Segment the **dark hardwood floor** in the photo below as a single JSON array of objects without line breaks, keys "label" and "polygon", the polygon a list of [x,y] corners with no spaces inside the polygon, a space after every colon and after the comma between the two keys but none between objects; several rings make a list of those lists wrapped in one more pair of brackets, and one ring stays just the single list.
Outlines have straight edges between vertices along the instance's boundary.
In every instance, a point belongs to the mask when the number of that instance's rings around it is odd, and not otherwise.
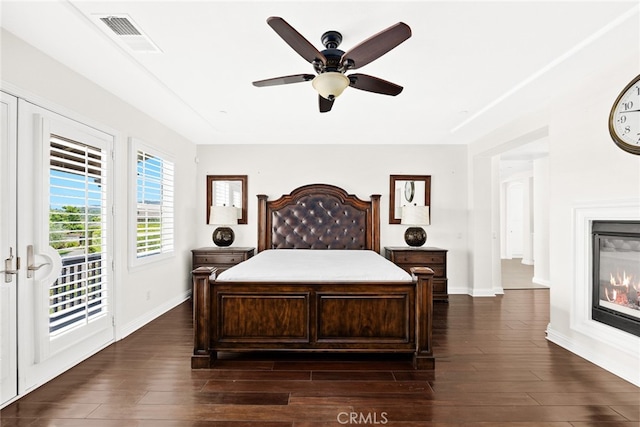
[{"label": "dark hardwood floor", "polygon": [[1,411],[1,426],[134,427],[306,427],[352,425],[423,426],[599,426],[639,427],[640,423],[640,389],[545,340],[545,330],[549,315],[549,289],[507,290],[504,296],[484,299],[452,294],[449,304],[435,305],[434,351],[437,359],[435,372],[412,371],[409,359],[393,357],[270,354],[226,355],[212,370],[190,370],[192,344],[190,303],[183,304],[121,341],[116,343]]}]

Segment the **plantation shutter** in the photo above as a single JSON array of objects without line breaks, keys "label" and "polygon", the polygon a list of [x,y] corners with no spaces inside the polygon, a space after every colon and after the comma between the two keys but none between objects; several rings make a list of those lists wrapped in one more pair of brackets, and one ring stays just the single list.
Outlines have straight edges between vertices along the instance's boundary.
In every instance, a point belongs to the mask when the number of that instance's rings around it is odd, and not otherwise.
[{"label": "plantation shutter", "polygon": [[92,146],[55,135],[50,136],[49,186],[49,245],[57,251],[62,261],[62,271],[57,280],[50,286],[49,297],[49,334],[54,337],[76,326],[85,324],[98,317],[108,313],[107,281],[108,277],[107,261],[107,169],[106,152],[101,148]]},{"label": "plantation shutter", "polygon": [[136,174],[137,178],[136,191],[136,257],[141,258],[153,255],[172,252],[174,247],[174,166],[172,162],[155,155],[150,154],[142,150],[137,150],[137,157]]}]

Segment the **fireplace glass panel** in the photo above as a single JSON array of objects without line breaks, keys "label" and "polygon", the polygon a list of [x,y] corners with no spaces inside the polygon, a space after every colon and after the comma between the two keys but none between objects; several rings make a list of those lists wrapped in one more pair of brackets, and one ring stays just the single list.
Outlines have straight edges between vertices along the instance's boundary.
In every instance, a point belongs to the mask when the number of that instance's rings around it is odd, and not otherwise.
[{"label": "fireplace glass panel", "polygon": [[633,334],[640,337],[640,222],[622,221],[615,222],[609,221],[595,221],[592,228],[593,232],[593,302],[592,315],[593,319]]}]

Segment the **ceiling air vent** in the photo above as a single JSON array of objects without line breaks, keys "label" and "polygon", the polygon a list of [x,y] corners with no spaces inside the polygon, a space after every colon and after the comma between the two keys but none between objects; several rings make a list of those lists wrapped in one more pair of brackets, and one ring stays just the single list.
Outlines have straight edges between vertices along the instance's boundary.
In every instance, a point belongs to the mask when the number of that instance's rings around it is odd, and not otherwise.
[{"label": "ceiling air vent", "polygon": [[142,35],[131,22],[128,18],[121,17],[110,16],[101,18],[99,19],[104,23],[115,33],[120,36],[131,35]]},{"label": "ceiling air vent", "polygon": [[121,15],[95,15],[96,18],[110,30],[104,30],[118,41],[125,45],[134,52],[162,52],[128,15],[125,14]]}]

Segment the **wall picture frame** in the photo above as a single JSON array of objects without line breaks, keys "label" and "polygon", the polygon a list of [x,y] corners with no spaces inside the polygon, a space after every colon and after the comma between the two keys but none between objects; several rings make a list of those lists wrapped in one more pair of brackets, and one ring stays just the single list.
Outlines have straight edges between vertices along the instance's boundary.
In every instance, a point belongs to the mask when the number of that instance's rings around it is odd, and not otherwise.
[{"label": "wall picture frame", "polygon": [[238,224],[247,224],[247,175],[207,175],[206,216],[206,222],[209,223],[210,206],[235,206],[238,210]]},{"label": "wall picture frame", "polygon": [[431,175],[390,175],[390,179],[389,224],[401,224],[401,218],[402,206],[408,205],[425,206],[431,207],[430,197],[431,195]]}]

